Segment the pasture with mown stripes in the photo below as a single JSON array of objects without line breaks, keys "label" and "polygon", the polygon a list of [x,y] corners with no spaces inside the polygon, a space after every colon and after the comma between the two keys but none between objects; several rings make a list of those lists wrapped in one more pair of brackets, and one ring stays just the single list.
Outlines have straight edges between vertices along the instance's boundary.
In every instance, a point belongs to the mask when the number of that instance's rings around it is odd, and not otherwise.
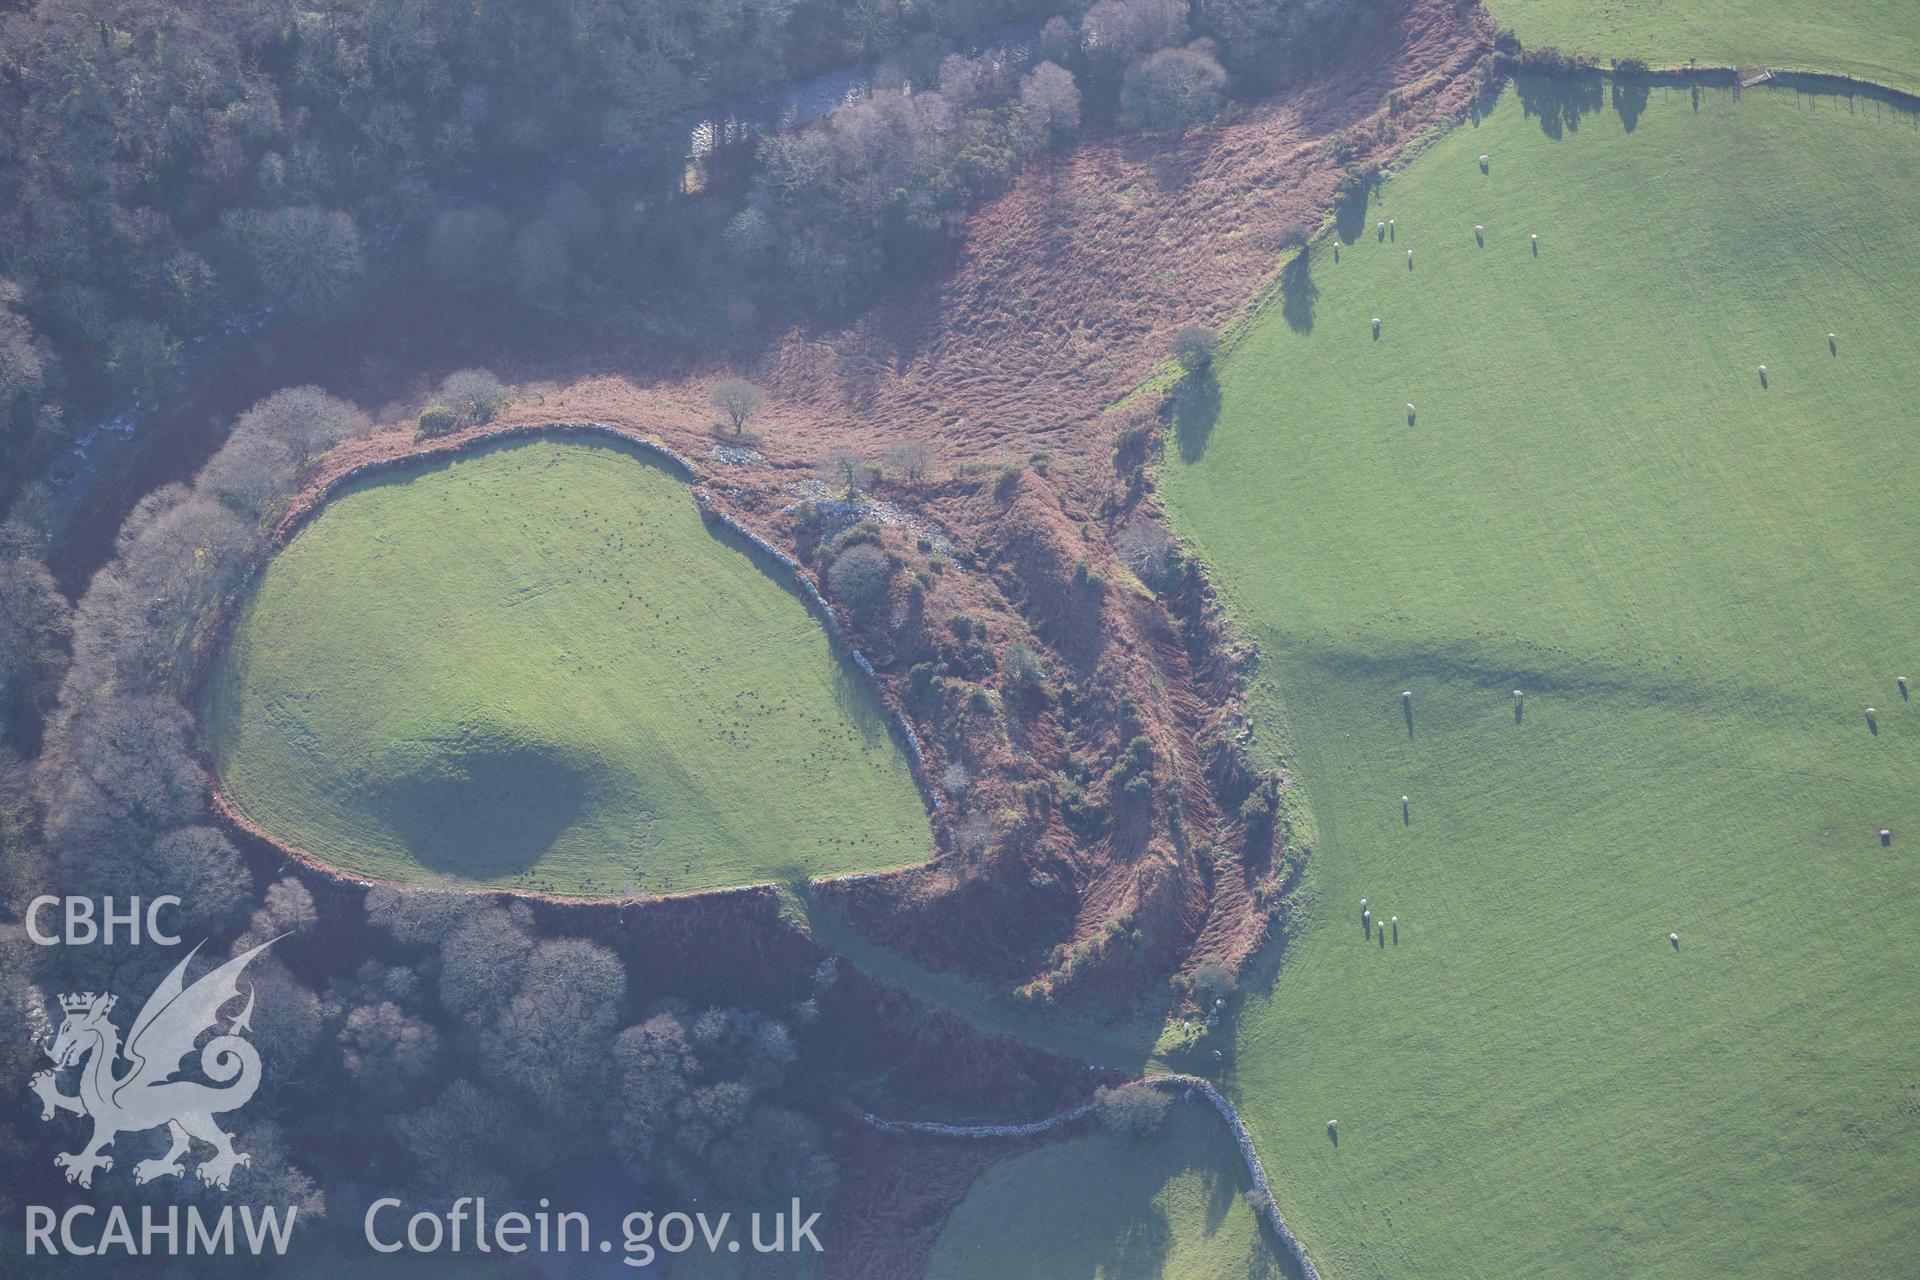
[{"label": "pasture with mown stripes", "polygon": [[1744,93],[1522,82],[1405,166],[1362,215],[1344,213],[1339,261],[1323,237],[1217,365],[1217,383],[1184,390],[1160,475],[1163,497],[1261,656],[1254,689],[1258,748],[1295,778],[1296,836],[1311,853],[1292,940],[1245,982],[1228,1083],[1262,1150],[1282,1212],[1327,1276],[1906,1276],[1920,1212],[1920,707],[1895,680],[1920,674],[1920,417],[1920,120],[1887,100],[1764,89]]}]

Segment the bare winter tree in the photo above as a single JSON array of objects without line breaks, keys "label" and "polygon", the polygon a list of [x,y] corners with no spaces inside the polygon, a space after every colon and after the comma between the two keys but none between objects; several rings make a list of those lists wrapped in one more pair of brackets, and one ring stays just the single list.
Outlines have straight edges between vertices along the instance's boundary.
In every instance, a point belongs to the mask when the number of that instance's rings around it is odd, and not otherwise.
[{"label": "bare winter tree", "polygon": [[310,931],[317,922],[317,910],[310,891],[296,878],[289,876],[270,886],[264,896],[264,905],[253,913],[251,931],[261,941],[288,933],[300,934]]},{"label": "bare winter tree", "polygon": [[1043,61],[1021,80],[1020,100],[1026,111],[1029,125],[1034,131],[1036,139],[1051,147],[1066,146],[1078,134],[1081,122],[1081,95],[1072,73],[1050,61]]},{"label": "bare winter tree", "polygon": [[350,214],[308,206],[294,206],[244,220],[243,242],[248,245],[256,268],[270,298],[300,315],[319,316],[335,311],[350,298],[364,276],[365,264],[358,231]]},{"label": "bare winter tree", "polygon": [[1185,42],[1188,30],[1188,6],[1185,0],[1098,0],[1085,11],[1080,28],[1082,50],[1091,63],[1117,69],[1165,47]]},{"label": "bare winter tree", "polygon": [[359,1086],[389,1096],[400,1095],[432,1073],[440,1042],[435,1029],[419,1018],[408,1014],[388,1000],[356,1007],[348,1015],[339,1035],[343,1066]]},{"label": "bare winter tree", "polygon": [[51,708],[59,682],[65,673],[71,628],[71,611],[42,562],[26,555],[9,556],[0,546],[0,737],[19,719],[38,717]]},{"label": "bare winter tree", "polygon": [[111,885],[127,878],[120,860],[141,855],[163,831],[198,820],[205,812],[208,778],[194,758],[192,720],[178,702],[164,697],[104,697],[88,703],[52,741],[41,765],[46,784],[48,839],[92,883]]},{"label": "bare winter tree", "polygon": [[[442,950],[439,990],[442,1003],[457,1016],[475,1021],[495,1013],[512,999],[535,942],[522,912],[493,907],[475,913],[446,937]],[[382,916],[384,927],[396,929],[395,913],[389,911]],[[401,925],[395,935],[405,931]]]},{"label": "bare winter tree", "polygon": [[489,422],[509,401],[508,391],[499,378],[490,371],[482,368],[467,368],[450,373],[442,382],[438,394],[439,402],[453,410],[466,425]]},{"label": "bare winter tree", "polygon": [[886,465],[897,474],[910,481],[920,481],[931,471],[935,460],[935,450],[932,444],[919,440],[902,440],[890,446],[886,454]]},{"label": "bare winter tree", "polygon": [[727,378],[716,384],[711,393],[711,403],[729,419],[736,435],[740,434],[746,421],[762,407],[765,397],[761,389],[751,382],[737,378]]},{"label": "bare winter tree", "polygon": [[1123,529],[1116,540],[1116,548],[1133,573],[1150,582],[1165,572],[1169,564],[1173,543],[1170,533],[1160,521],[1142,517]]},{"label": "bare winter tree", "polygon": [[244,513],[258,517],[271,507],[274,500],[297,488],[308,460],[336,444],[366,431],[367,419],[351,404],[309,385],[282,390],[256,403],[239,417],[226,443],[206,465],[196,483],[200,491]]},{"label": "bare winter tree", "polygon": [[483,1067],[496,1079],[531,1096],[543,1110],[562,1115],[582,1097],[596,1094],[604,1087],[611,1064],[609,1050],[612,1033],[625,1011],[627,976],[619,958],[608,949],[585,939],[565,938],[539,942],[530,955],[517,992],[499,1018],[480,1035]]},{"label": "bare winter tree", "polygon": [[872,466],[853,451],[844,447],[834,447],[820,465],[821,476],[827,483],[839,486],[849,498],[871,480]]}]

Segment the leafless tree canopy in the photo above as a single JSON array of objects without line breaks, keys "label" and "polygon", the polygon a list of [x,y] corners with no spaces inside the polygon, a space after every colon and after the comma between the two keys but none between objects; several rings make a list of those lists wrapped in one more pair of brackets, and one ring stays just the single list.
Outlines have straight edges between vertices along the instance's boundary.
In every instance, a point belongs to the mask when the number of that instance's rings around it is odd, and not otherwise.
[{"label": "leafless tree canopy", "polygon": [[1169,565],[1174,541],[1164,523],[1150,517],[1141,517],[1125,527],[1116,539],[1116,548],[1129,568],[1142,579],[1150,582],[1164,574]]},{"label": "leafless tree canopy", "polygon": [[746,421],[762,407],[765,397],[760,388],[745,379],[729,378],[716,383],[711,394],[711,400],[715,408],[726,415],[736,434],[740,433]]},{"label": "leafless tree canopy", "polygon": [[896,474],[910,481],[918,481],[927,477],[934,466],[936,451],[932,444],[919,440],[901,440],[890,446],[886,455],[887,467]]}]

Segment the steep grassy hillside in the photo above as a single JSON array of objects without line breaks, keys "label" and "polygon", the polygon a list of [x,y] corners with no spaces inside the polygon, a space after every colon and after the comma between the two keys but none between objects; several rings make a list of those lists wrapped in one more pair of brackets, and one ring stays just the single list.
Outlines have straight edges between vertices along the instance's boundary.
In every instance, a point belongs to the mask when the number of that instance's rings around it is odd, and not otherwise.
[{"label": "steep grassy hillside", "polygon": [[[1920,127],[1890,105],[1778,92],[1627,95],[1525,84],[1410,164],[1336,261],[1324,243],[1184,409],[1162,476],[1167,501],[1261,649],[1258,738],[1303,787],[1313,851],[1297,940],[1250,984],[1230,1078],[1276,1179],[1281,1207],[1330,1277],[1905,1276],[1920,1229],[1920,930],[1920,706],[1896,689],[1898,674],[1920,684],[1920,489],[1912,482],[1920,313]],[[1363,934],[1360,900],[1401,925],[1385,948]]]},{"label": "steep grassy hillside", "polygon": [[1101,1130],[1039,1148],[994,1166],[977,1182],[953,1214],[932,1256],[928,1280],[1157,1280],[1280,1280],[1283,1274],[1242,1194],[1249,1186],[1231,1140],[1205,1104],[1175,1104],[1159,1132],[1139,1140]]},{"label": "steep grassy hillside", "polygon": [[907,768],[868,692],[835,658],[816,619],[739,546],[707,529],[682,482],[627,450],[599,444],[536,442],[493,449],[418,473],[372,481],[337,498],[272,561],[238,625],[207,697],[208,734],[225,788],[244,812],[274,834],[352,872],[405,880],[431,876],[583,895],[678,891],[915,863],[931,851],[928,824]]}]

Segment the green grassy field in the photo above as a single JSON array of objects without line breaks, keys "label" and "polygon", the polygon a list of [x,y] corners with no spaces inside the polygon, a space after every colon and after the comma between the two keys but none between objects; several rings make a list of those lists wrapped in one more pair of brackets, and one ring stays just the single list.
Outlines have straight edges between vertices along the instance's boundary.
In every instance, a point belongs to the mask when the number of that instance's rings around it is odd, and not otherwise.
[{"label": "green grassy field", "polygon": [[1567,0],[1494,0],[1489,7],[1498,22],[1510,26],[1526,46],[1547,45],[1593,54],[1605,61],[1622,56],[1637,56],[1656,66],[1679,66],[1695,58],[1700,64],[1782,68],[1839,72],[1906,89],[1920,88],[1920,7],[1907,0],[1839,0],[1818,6],[1787,0]]},{"label": "green grassy field", "polygon": [[[1303,785],[1312,852],[1296,939],[1249,982],[1229,1079],[1275,1178],[1281,1207],[1328,1277],[1911,1276],[1920,1225],[1920,703],[1903,699],[1894,677],[1920,678],[1920,490],[1914,482],[1920,312],[1920,127],[1892,107],[1791,93],[1658,91],[1624,117],[1606,108],[1577,122],[1532,85],[1432,146],[1392,182],[1336,265],[1325,242],[1220,364],[1218,397],[1191,395],[1161,471],[1164,496],[1264,657],[1255,695],[1259,740]],[[1362,936],[1361,898],[1402,927],[1384,949]]]},{"label": "green grassy field", "polygon": [[1241,1195],[1249,1185],[1234,1148],[1216,1116],[1202,1103],[1175,1103],[1158,1133],[1137,1140],[1101,1130],[1041,1147],[994,1166],[977,1181],[951,1217],[931,1257],[928,1280],[1281,1280],[1284,1274]]},{"label": "green grassy field", "polygon": [[207,736],[228,795],[263,828],[349,871],[398,880],[430,876],[582,895],[667,892],[913,864],[930,853],[930,829],[905,761],[866,688],[836,659],[816,618],[732,541],[708,531],[681,480],[619,446],[543,441],[496,448],[412,475],[374,480],[338,497],[270,563],[209,686]]}]

